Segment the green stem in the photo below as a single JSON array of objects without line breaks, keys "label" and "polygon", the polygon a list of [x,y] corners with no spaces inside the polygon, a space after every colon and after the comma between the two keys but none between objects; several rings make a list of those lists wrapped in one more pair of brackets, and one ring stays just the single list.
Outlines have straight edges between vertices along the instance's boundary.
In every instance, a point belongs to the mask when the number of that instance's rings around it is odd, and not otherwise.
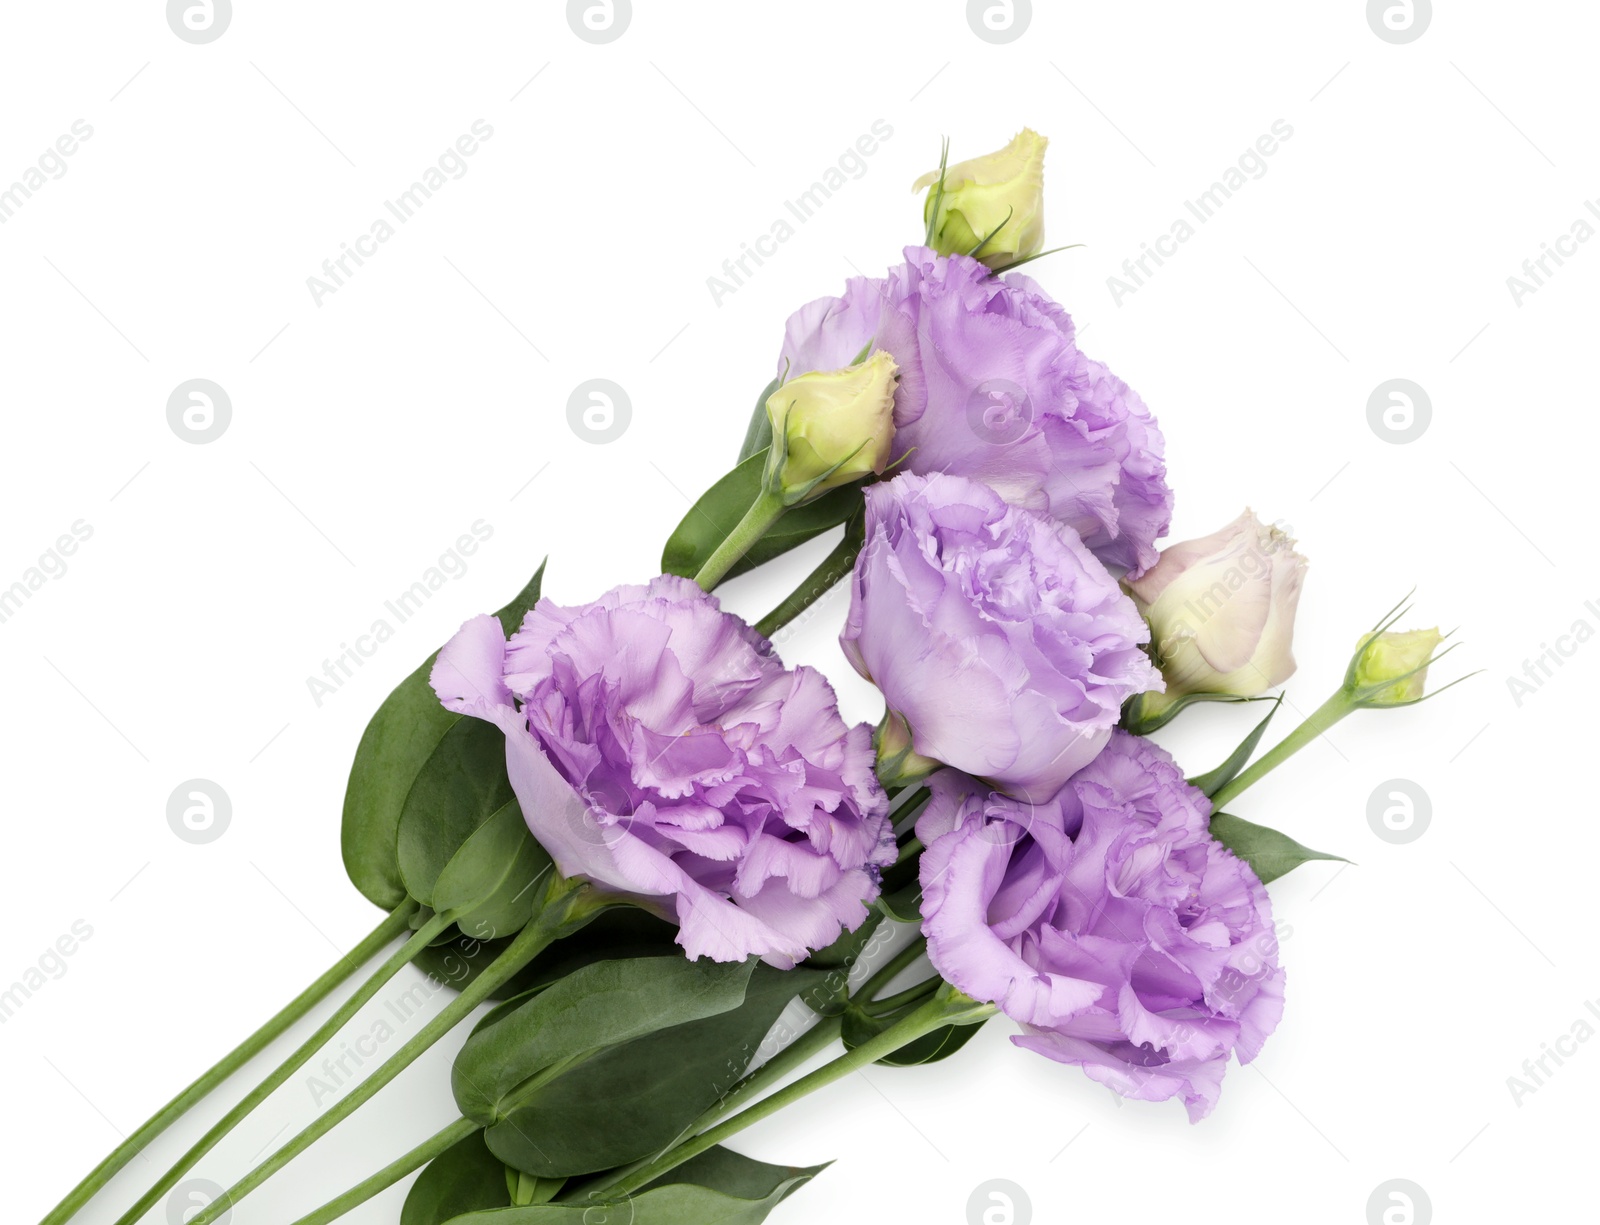
[{"label": "green stem", "polygon": [[786,508],[781,498],[771,492],[763,490],[740,521],[707,560],[693,580],[706,591],[712,590],[784,513]]},{"label": "green stem", "polygon": [[936,975],[895,995],[878,1000],[865,1001],[856,1006],[872,1017],[889,1016],[902,1008],[921,1001],[934,992],[943,980]]},{"label": "green stem", "polygon": [[922,1036],[947,1025],[973,1023],[995,1013],[995,1005],[977,1003],[952,991],[943,990],[933,999],[875,1037],[662,1155],[647,1165],[618,1180],[609,1188],[612,1199],[631,1193],[657,1179],[692,1158],[811,1093],[897,1051]]},{"label": "green stem", "polygon": [[756,631],[768,639],[798,617],[827,592],[851,573],[864,542],[864,514],[859,512],[847,522],[844,536],[830,553],[788,597],[756,625]]},{"label": "green stem", "polygon": [[852,1002],[869,1002],[898,975],[915,962],[925,952],[927,940],[920,936],[913,940],[872,975],[852,997]]},{"label": "green stem", "polygon": [[745,1102],[779,1081],[839,1039],[843,1021],[843,1012],[836,1015],[822,1017],[809,1029],[759,1067],[738,1082],[694,1124],[687,1134],[692,1135],[704,1130]]},{"label": "green stem", "polygon": [[1328,699],[1291,733],[1253,764],[1216,792],[1211,798],[1212,810],[1220,813],[1226,804],[1306,745],[1321,735],[1356,708],[1347,701],[1348,694],[1341,690]]},{"label": "green stem", "polygon": [[[754,1071],[743,1078],[681,1134],[675,1143],[681,1143],[711,1126],[746,1101],[762,1092],[838,1040],[844,1016],[840,1014],[822,1017],[808,1030]],[[601,1175],[579,1186],[570,1194],[572,1198],[586,1199],[606,1189],[647,1165],[650,1159],[643,1159]]]},{"label": "green stem", "polygon": [[598,908],[587,904],[592,892],[586,884],[559,879],[541,911],[490,965],[413,1038],[331,1108],[264,1161],[198,1215],[188,1225],[210,1225],[361,1106],[468,1015],[495,990],[553,942],[585,923]]},{"label": "green stem", "polygon": [[293,1225],[327,1225],[375,1195],[393,1185],[408,1174],[420,1168],[455,1144],[478,1131],[481,1125],[465,1118],[460,1118],[381,1170],[311,1213],[297,1220]]},{"label": "green stem", "polygon": [[931,790],[925,786],[918,790],[905,802],[897,805],[892,811],[890,815],[895,827],[897,838],[903,836],[914,827],[914,821],[931,797]]},{"label": "green stem", "polygon": [[134,1225],[180,1182],[196,1163],[226,1137],[236,1126],[324,1046],[353,1018],[358,1011],[401,969],[428,947],[453,921],[453,915],[436,915],[398,949],[313,1033],[199,1139],[146,1192],[137,1203],[119,1218],[116,1225]]},{"label": "green stem", "polygon": [[407,898],[361,942],[268,1021],[162,1107],[85,1176],[43,1220],[41,1225],[64,1225],[127,1164],[166,1129],[257,1056],[405,930],[416,903]]}]

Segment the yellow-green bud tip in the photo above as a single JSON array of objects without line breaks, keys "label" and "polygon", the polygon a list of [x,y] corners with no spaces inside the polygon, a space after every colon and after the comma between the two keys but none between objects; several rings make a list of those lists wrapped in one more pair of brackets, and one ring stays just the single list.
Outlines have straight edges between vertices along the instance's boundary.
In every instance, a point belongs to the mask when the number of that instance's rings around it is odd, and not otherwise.
[{"label": "yellow-green bud tip", "polygon": [[1349,686],[1357,704],[1370,707],[1393,706],[1420,700],[1424,696],[1428,666],[1443,636],[1436,628],[1364,634],[1359,640],[1350,670]]},{"label": "yellow-green bud tip", "polygon": [[893,405],[899,370],[891,354],[880,350],[856,365],[841,370],[811,372],[786,382],[765,403],[774,436],[768,470],[768,487],[789,502],[806,501],[871,474],[881,474],[888,462],[894,434]]},{"label": "yellow-green bud tip", "polygon": [[1043,163],[1048,140],[1025,127],[1006,147],[988,155],[949,166],[945,171],[943,192],[938,189],[939,170],[932,171],[918,179],[913,190],[930,189],[923,216],[931,235],[929,245],[941,255],[971,254],[993,269],[1036,255],[1043,247]]}]

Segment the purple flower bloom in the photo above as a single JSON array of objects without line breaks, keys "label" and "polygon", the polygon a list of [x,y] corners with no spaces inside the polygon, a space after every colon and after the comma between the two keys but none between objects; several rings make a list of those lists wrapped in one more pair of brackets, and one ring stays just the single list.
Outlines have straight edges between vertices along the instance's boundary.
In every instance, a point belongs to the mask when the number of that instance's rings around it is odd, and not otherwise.
[{"label": "purple flower bloom", "polygon": [[1125,699],[1160,682],[1141,647],[1149,630],[1117,583],[1067,526],[1006,504],[993,489],[963,477],[907,475],[867,487],[866,540],[854,570],[851,605],[840,643],[854,667],[883,691],[889,710],[909,727],[913,753],[985,779],[1011,794],[1040,800],[1050,796],[1105,745]]},{"label": "purple flower bloom", "polygon": [[1216,1103],[1230,1051],[1249,1063],[1282,1017],[1284,981],[1267,893],[1251,868],[1208,835],[1209,800],[1186,782],[1168,754],[1149,741],[1118,730],[1103,752],[1046,805],[1023,805],[951,770],[933,777],[933,796],[916,826],[922,842],[923,928],[933,964],[950,983],[977,999],[994,1003],[1024,1027],[1015,1043],[1083,1070],[1125,1096],[1150,1101],[1182,1096],[1192,1122],[1207,1116]]},{"label": "purple flower bloom", "polygon": [[506,733],[509,775],[529,827],[563,872],[621,891],[667,899],[681,926],[678,940],[689,956],[731,961],[754,954],[785,968],[863,922],[882,867],[896,856],[885,796],[874,775],[869,728],[843,724],[829,681],[810,667],[786,671],[765,640],[690,581],[664,575],[643,586],[621,586],[588,605],[566,607],[541,599],[508,644],[496,618],[482,615],[466,623],[439,655],[430,680],[446,708],[494,722]]},{"label": "purple flower bloom", "polygon": [[893,355],[901,371],[895,406],[895,454],[911,451],[906,470],[922,473],[947,472],[986,482],[1012,504],[1048,514],[1072,526],[1101,560],[1138,574],[1158,560],[1154,544],[1169,526],[1173,497],[1165,481],[1162,437],[1144,402],[1121,380],[1077,349],[1073,321],[1034,281],[1018,272],[997,278],[979,261],[963,256],[940,257],[925,247],[906,248],[906,262],[881,279],[852,278],[841,296],[815,300],[790,317],[778,366],[781,377],[848,366],[870,342]]}]

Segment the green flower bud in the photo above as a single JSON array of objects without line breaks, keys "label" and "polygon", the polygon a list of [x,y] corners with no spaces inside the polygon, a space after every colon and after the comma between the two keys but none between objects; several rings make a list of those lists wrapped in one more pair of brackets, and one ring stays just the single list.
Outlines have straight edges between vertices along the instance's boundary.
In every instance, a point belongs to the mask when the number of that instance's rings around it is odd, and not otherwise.
[{"label": "green flower bud", "polygon": [[773,437],[766,475],[767,488],[789,505],[795,505],[872,474],[881,474],[888,462],[894,433],[893,402],[898,376],[897,364],[889,353],[879,350],[859,364],[841,370],[810,372],[784,383],[765,402]]},{"label": "green flower bud", "polygon": [[1374,632],[1363,635],[1358,644],[1347,673],[1346,689],[1355,705],[1367,707],[1385,707],[1409,704],[1421,700],[1424,695],[1428,667],[1443,636],[1437,628],[1419,630]]},{"label": "green flower bud", "polygon": [[913,732],[904,717],[892,709],[886,712],[874,735],[876,754],[876,772],[884,787],[905,787],[919,782],[941,767],[941,763],[916,752],[913,746]]},{"label": "green flower bud", "polygon": [[971,254],[991,268],[998,268],[1036,254],[1043,248],[1043,165],[1047,139],[1025,127],[1003,150],[944,169],[942,190],[938,169],[918,178],[913,190],[931,188],[924,211],[930,246],[941,255]]}]

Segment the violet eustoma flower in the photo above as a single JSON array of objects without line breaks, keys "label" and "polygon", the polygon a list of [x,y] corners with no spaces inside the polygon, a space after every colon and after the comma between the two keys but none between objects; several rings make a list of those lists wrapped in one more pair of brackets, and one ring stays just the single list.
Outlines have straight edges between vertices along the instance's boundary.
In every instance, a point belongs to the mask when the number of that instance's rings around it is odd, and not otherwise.
[{"label": "violet eustoma flower", "polygon": [[764,639],[689,580],[664,575],[643,586],[620,586],[588,605],[565,607],[541,598],[508,643],[496,618],[484,615],[467,622],[440,653],[431,684],[446,708],[496,723],[506,734],[509,777],[531,831],[566,876],[583,876],[606,888],[659,899],[680,923],[679,941],[688,955],[732,962],[754,954],[785,969],[862,922],[878,889],[879,869],[896,857],[885,794],[874,776],[869,727],[844,725],[829,681],[812,668],[785,669]]},{"label": "violet eustoma flower", "polygon": [[901,374],[895,398],[895,456],[906,456],[901,470],[967,476],[991,485],[1010,503],[1049,515],[1071,526],[1101,560],[1137,576],[1157,560],[1156,542],[1169,528],[1173,496],[1165,481],[1162,436],[1141,398],[1107,368],[1079,351],[1071,316],[1025,274],[994,275],[980,261],[961,255],[942,257],[925,247],[909,247],[903,264],[881,278],[852,278],[841,297],[820,298],[791,315],[777,367],[782,378],[847,366],[870,344],[893,355]]},{"label": "violet eustoma flower", "polygon": [[1195,1122],[1214,1108],[1230,1053],[1249,1063],[1282,1017],[1284,981],[1268,896],[1253,870],[1208,834],[1209,801],[1186,782],[1169,755],[1150,741],[1118,730],[1102,753],[1047,804],[1023,805],[951,770],[930,779],[933,794],[916,827],[926,847],[921,859],[923,929],[933,965],[951,984],[1023,1024],[1016,1044],[1073,1065],[1124,1096],[1146,1101],[1181,1097]]},{"label": "violet eustoma flower", "polygon": [[1125,699],[1161,683],[1141,646],[1150,634],[1133,603],[1069,527],[1006,503],[990,487],[963,477],[906,475],[866,488],[865,541],[853,572],[851,605],[840,643],[851,663],[883,692],[890,715],[884,726],[908,729],[913,754],[983,778],[1010,794],[1041,801],[1051,796],[1107,742]]}]

